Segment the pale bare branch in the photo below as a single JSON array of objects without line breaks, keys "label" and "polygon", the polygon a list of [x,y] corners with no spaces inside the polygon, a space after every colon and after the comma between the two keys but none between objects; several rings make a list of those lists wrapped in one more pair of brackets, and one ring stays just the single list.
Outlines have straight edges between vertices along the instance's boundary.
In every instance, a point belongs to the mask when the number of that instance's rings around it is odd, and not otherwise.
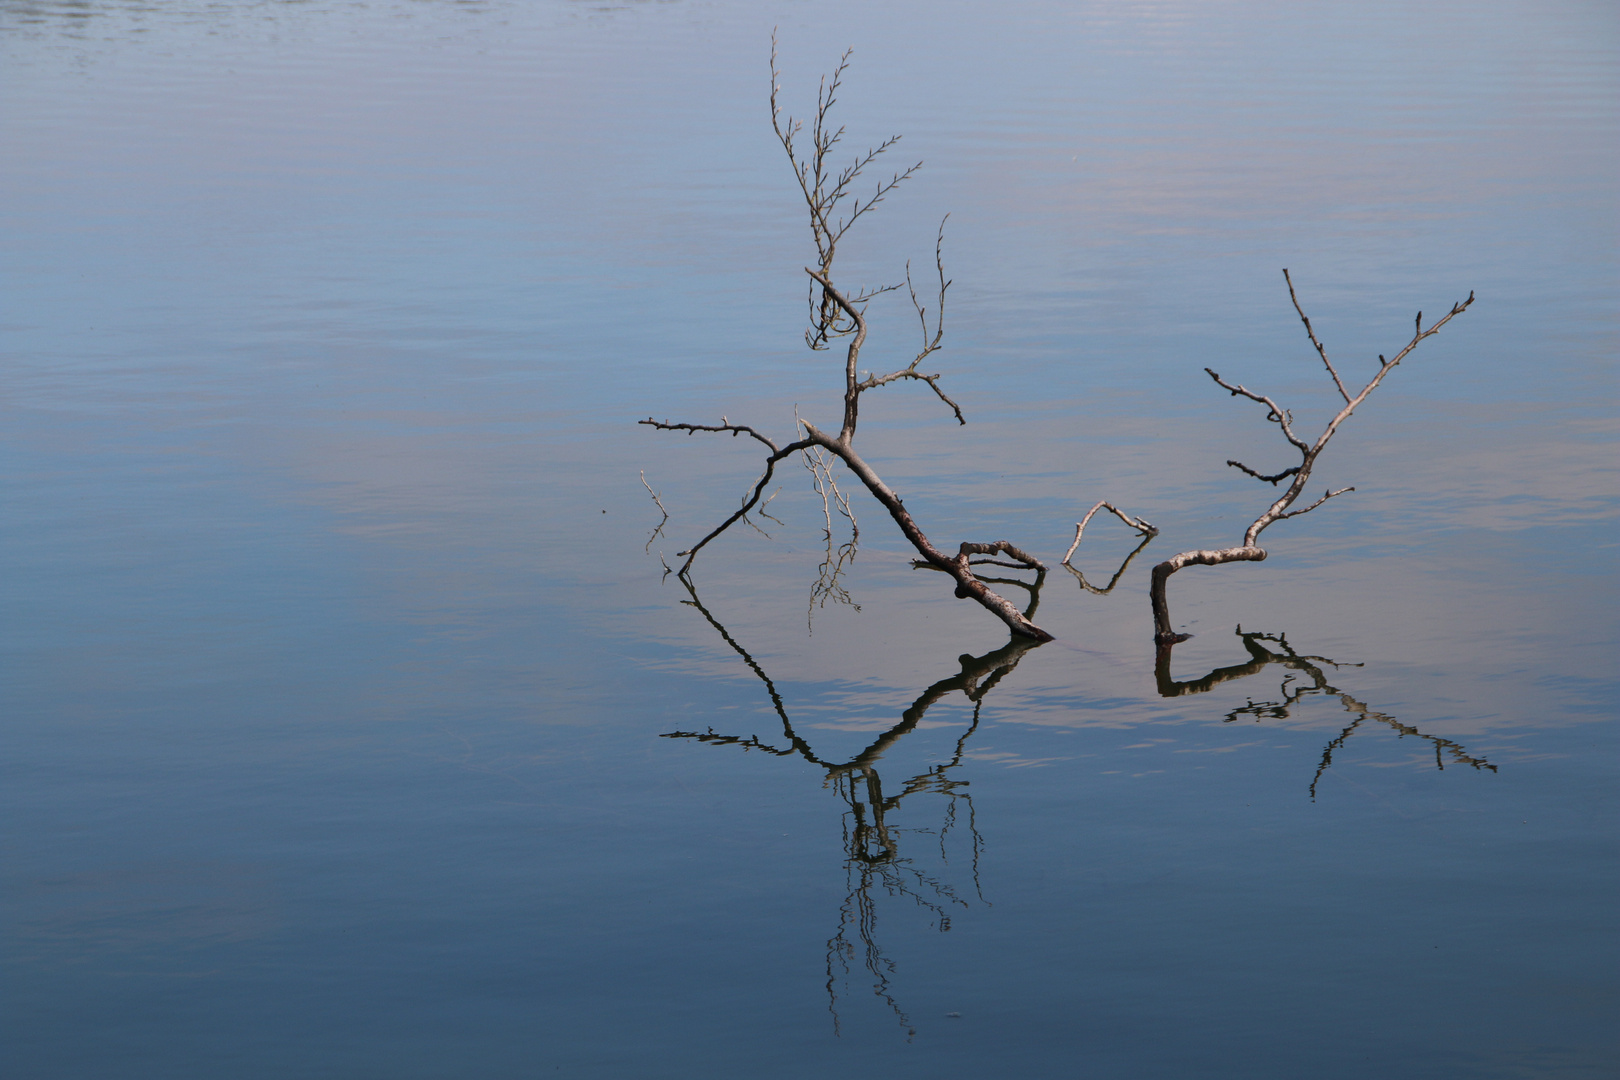
[{"label": "pale bare branch", "polygon": [[1284,513],[1278,514],[1276,518],[1278,520],[1299,516],[1313,510],[1332,498],[1356,490],[1353,486],[1334,490],[1329,490],[1320,498],[1305,508]]},{"label": "pale bare branch", "polygon": [[1243,396],[1266,406],[1268,410],[1267,419],[1278,424],[1286,439],[1303,453],[1309,453],[1310,447],[1295,435],[1292,429],[1292,414],[1280,407],[1271,397],[1248,390],[1240,384],[1228,384],[1218,373],[1206,367],[1205,370],[1217,384],[1230,391],[1233,396]]}]

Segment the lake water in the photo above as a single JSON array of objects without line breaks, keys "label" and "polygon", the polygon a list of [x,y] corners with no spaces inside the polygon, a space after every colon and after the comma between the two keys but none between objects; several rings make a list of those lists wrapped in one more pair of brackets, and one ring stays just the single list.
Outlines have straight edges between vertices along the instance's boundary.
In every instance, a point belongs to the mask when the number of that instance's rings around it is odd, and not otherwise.
[{"label": "lake water", "polygon": [[[0,354],[4,363],[4,1073],[20,1078],[595,1077],[1599,1078],[1617,1072],[1616,388],[1620,21],[1611,3],[1019,2],[8,1],[0,2]],[[890,386],[866,398],[860,447],[938,543],[1007,538],[1048,561],[1036,617],[1058,640],[1028,649],[925,571],[875,503],[857,491],[860,543],[833,597],[814,590],[829,550],[808,473],[785,461],[771,515],[710,545],[687,587],[662,566],[732,510],[760,467],[746,440],[654,432],[637,419],[746,422],[787,441],[797,414],[836,427],[840,358],[803,348],[807,219],[766,111],[771,30],[778,28],[784,105],[806,116],[820,75],[856,46],[839,105],[851,151],[902,133],[894,154],[926,166],[849,235],[841,280],[885,284],[926,263],[942,215],[951,304],[933,366],[970,421],[960,428],[923,386]],[[1178,550],[1233,544],[1274,493],[1224,463],[1290,464],[1261,408],[1221,393],[1201,368],[1276,395],[1313,434],[1336,400],[1283,288],[1283,266],[1339,367],[1358,379],[1472,289],[1478,302],[1415,352],[1335,437],[1310,483],[1358,490],[1266,533],[1267,562],[1186,569],[1170,583],[1175,623],[1193,635],[1156,671],[1147,571]],[[908,304],[878,300],[865,364],[903,366],[917,347]],[[1139,538],[1099,515],[1069,570],[1057,565],[1082,513],[1101,498],[1162,528],[1107,588]]]}]

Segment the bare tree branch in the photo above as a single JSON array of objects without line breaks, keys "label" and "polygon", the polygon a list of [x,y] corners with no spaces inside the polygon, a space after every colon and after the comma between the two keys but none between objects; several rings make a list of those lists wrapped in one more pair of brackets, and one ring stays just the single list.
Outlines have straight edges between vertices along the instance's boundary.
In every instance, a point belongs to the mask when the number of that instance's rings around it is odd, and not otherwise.
[{"label": "bare tree branch", "polygon": [[1302,515],[1313,510],[1332,498],[1356,490],[1353,486],[1334,490],[1327,490],[1324,495],[1310,505],[1300,509],[1277,515],[1276,520],[1281,520]]},{"label": "bare tree branch", "polygon": [[1233,548],[1184,552],[1157,565],[1153,571],[1151,594],[1157,643],[1172,644],[1187,637],[1176,633],[1170,623],[1166,587],[1169,577],[1187,565],[1214,565],[1237,561],[1263,561],[1267,553],[1257,545],[1261,533],[1275,522],[1307,513],[1332,498],[1355,489],[1351,487],[1331,491],[1304,509],[1290,510],[1304,490],[1316,461],[1338,429],[1385,378],[1420,342],[1433,335],[1475,301],[1473,292],[1428,329],[1423,330],[1419,311],[1412,338],[1392,360],[1379,355],[1380,369],[1354,397],[1347,392],[1298,301],[1289,273],[1283,271],[1291,299],[1306,327],[1308,335],[1345,402],[1313,444],[1307,444],[1294,433],[1292,415],[1267,396],[1227,381],[1209,367],[1204,369],[1216,383],[1235,396],[1242,396],[1266,406],[1268,420],[1277,424],[1283,436],[1302,456],[1299,464],[1272,475],[1264,475],[1234,460],[1227,463],[1249,475],[1273,485],[1291,477],[1289,487],[1246,529],[1242,544]]},{"label": "bare tree branch", "polygon": [[662,430],[684,430],[689,433],[698,432],[731,432],[734,438],[737,434],[747,434],[759,441],[775,453],[777,448],[774,442],[751,427],[744,425],[732,425],[723,418],[721,425],[708,425],[685,423],[674,423],[667,421],[656,421],[649,417],[636,423],[649,426]]},{"label": "bare tree branch", "polygon": [[[815,115],[811,125],[809,155],[802,158],[795,140],[804,125],[790,116],[783,116],[778,100],[780,73],[777,64],[777,39],[773,31],[770,64],[770,106],[773,129],[787,156],[809,213],[812,235],[817,251],[819,272],[828,277],[840,242],[855,222],[921,168],[921,161],[879,183],[866,201],[855,195],[847,216],[833,216],[865,168],[899,142],[899,135],[884,140],[834,176],[827,160],[846,132],[842,126],[833,129],[828,118],[854,50],[846,50],[832,74],[821,79]],[[804,336],[811,349],[824,349],[831,338],[855,332],[856,326],[839,320],[837,304],[824,292],[818,304],[813,289],[809,298],[811,325]],[[899,286],[892,286],[856,295],[856,304]]]},{"label": "bare tree branch", "polygon": [[1031,568],[1040,568],[1040,563],[1004,540],[992,544],[962,544],[956,557],[948,556],[932,544],[905,508],[901,499],[847,443],[820,431],[806,420],[801,424],[810,440],[836,454],[887,510],[902,532],[927,562],[952,575],[957,580],[956,597],[974,599],[1004,622],[1013,632],[1044,641],[1052,636],[1029,621],[1011,603],[990,589],[973,574],[969,559],[972,554],[1008,554]]},{"label": "bare tree branch", "polygon": [[1225,382],[1218,373],[1206,367],[1205,370],[1217,384],[1230,391],[1233,396],[1243,396],[1267,406],[1268,410],[1267,419],[1278,424],[1284,436],[1289,442],[1303,453],[1309,454],[1310,447],[1296,436],[1292,429],[1292,415],[1274,402],[1270,397],[1253,392],[1239,384],[1235,385]]},{"label": "bare tree branch", "polygon": [[1299,472],[1299,466],[1290,467],[1274,475],[1264,475],[1235,460],[1228,459],[1227,465],[1233,467],[1255,478],[1274,485],[1280,481]]},{"label": "bare tree branch", "polygon": [[[789,453],[815,446],[841,460],[887,511],[926,562],[952,575],[958,597],[972,598],[1001,619],[1015,633],[1041,642],[1051,637],[974,575],[970,554],[1008,554],[1020,569],[1040,569],[1040,563],[1005,541],[988,544],[962,544],[957,555],[947,555],[928,540],[896,494],[855,451],[853,443],[858,428],[860,394],[900,380],[923,381],[963,424],[963,409],[939,386],[940,374],[920,371],[919,364],[942,347],[944,306],[950,282],[945,276],[942,257],[944,218],[936,235],[935,257],[938,292],[932,328],[907,264],[905,283],[922,330],[921,346],[907,366],[884,375],[868,372],[863,380],[858,365],[867,337],[866,302],[896,287],[863,290],[850,296],[834,283],[832,269],[839,243],[854,223],[920,168],[920,162],[879,182],[866,198],[852,193],[862,170],[895,145],[899,137],[890,137],[835,175],[828,158],[845,133],[829,119],[852,54],[846,50],[832,73],[821,81],[807,149],[797,141],[805,126],[780,109],[776,37],[772,34],[770,107],[773,129],[788,158],[808,211],[818,263],[804,269],[811,281],[811,322],[804,338],[811,349],[824,350],[834,337],[847,337],[842,415],[838,434],[832,437],[801,418],[798,425],[806,437],[781,448],[751,427],[723,421],[717,425],[640,421],[658,429],[748,434],[769,449],[762,475],[738,511],[686,552],[681,574],[687,573],[697,552],[738,520],[745,520],[773,475],[774,464]],[[807,463],[822,498],[830,553],[823,566],[821,591],[811,595],[837,597],[836,577],[845,560],[832,552],[831,508],[822,482],[831,480],[830,463],[823,457],[821,466]],[[853,519],[847,500],[838,493],[839,507]],[[849,197],[847,213],[839,205]]]},{"label": "bare tree branch", "polygon": [[763,473],[740,508],[692,547],[676,554],[687,558],[679,570],[683,577],[689,570],[697,552],[739,520],[746,520],[746,515],[756,505],[773,475],[775,466],[778,461],[811,445],[808,440],[800,440],[778,449],[773,441],[747,425],[733,425],[723,419],[722,425],[708,425],[654,421],[650,418],[637,422],[661,430],[684,430],[688,432],[730,432],[734,438],[737,434],[748,434],[770,448],[772,452],[766,459]]}]

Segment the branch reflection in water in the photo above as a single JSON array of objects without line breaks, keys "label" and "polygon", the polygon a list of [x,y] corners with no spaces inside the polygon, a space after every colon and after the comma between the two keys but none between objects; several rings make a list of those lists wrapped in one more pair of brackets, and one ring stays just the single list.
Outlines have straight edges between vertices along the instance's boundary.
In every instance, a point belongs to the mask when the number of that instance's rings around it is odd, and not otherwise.
[{"label": "branch reflection in water", "polygon": [[[1366,720],[1372,719],[1393,729],[1399,738],[1413,736],[1433,744],[1437,770],[1444,770],[1446,753],[1455,762],[1495,772],[1498,768],[1484,759],[1468,754],[1463,746],[1451,740],[1430,735],[1370,706],[1330,684],[1323,666],[1338,668],[1363,666],[1359,664],[1342,664],[1323,657],[1298,654],[1282,635],[1243,631],[1240,625],[1234,631],[1250,655],[1249,662],[1218,668],[1198,679],[1176,681],[1170,675],[1170,661],[1175,642],[1161,643],[1157,649],[1155,671],[1158,693],[1163,697],[1176,697],[1207,692],[1220,684],[1256,675],[1275,663],[1288,670],[1279,688],[1280,700],[1256,702],[1252,699],[1225,715],[1225,722],[1235,722],[1240,716],[1253,716],[1257,722],[1266,719],[1288,719],[1291,709],[1306,697],[1315,695],[1336,697],[1355,718],[1337,737],[1328,743],[1308,789],[1313,802],[1319,782],[1332,763],[1332,756]],[[1276,652],[1263,642],[1276,647]]]},{"label": "branch reflection in water", "polygon": [[1136,556],[1153,540],[1156,533],[1145,535],[1139,544],[1125,558],[1110,580],[1106,587],[1099,588],[1091,584],[1080,570],[1066,560],[1060,564],[1076,579],[1081,590],[1097,595],[1107,595],[1112,592]]},{"label": "branch reflection in water", "polygon": [[[908,899],[930,914],[941,933],[951,929],[951,909],[970,905],[952,886],[901,854],[900,843],[904,834],[933,835],[942,864],[948,865],[947,839],[952,830],[965,822],[969,838],[970,874],[975,897],[988,907],[979,883],[979,860],[983,847],[967,782],[952,775],[963,759],[967,743],[979,727],[983,699],[1041,640],[1013,635],[1005,646],[982,656],[960,655],[960,671],[925,688],[894,726],[849,760],[840,763],[823,759],[795,729],[776,685],[752,656],[704,606],[688,576],[678,576],[691,598],[682,602],[697,609],[764,684],[782,726],[785,748],[751,736],[677,730],[661,736],[739,747],[785,757],[798,756],[826,772],[826,782],[849,807],[841,817],[847,897],[840,908],[838,928],[827,944],[827,988],[835,1033],[839,1031],[838,992],[857,970],[865,972],[875,995],[886,1004],[910,1036],[916,1034],[891,988],[895,963],[885,955],[877,939],[877,892]],[[886,795],[877,764],[887,751],[918,726],[932,705],[958,690],[974,705],[969,727],[956,741],[951,758],[904,782],[897,793]],[[940,828],[898,828],[889,819],[903,801],[925,791],[947,798]],[[1012,579],[982,579],[1027,590],[1031,598],[1023,617],[1033,618],[1046,572],[1039,571],[1033,583]]]}]

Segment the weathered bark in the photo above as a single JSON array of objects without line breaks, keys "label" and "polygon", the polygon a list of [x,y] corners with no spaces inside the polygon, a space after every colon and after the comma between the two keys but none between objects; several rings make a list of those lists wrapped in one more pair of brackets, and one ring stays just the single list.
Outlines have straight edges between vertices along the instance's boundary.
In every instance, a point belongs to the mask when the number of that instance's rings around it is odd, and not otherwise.
[{"label": "weathered bark", "polygon": [[1166,583],[1171,575],[1188,565],[1215,565],[1238,561],[1262,561],[1268,556],[1264,550],[1253,546],[1243,546],[1227,549],[1190,551],[1181,553],[1155,566],[1152,571],[1150,594],[1155,627],[1155,640],[1159,645],[1170,644],[1184,640],[1191,635],[1175,633],[1171,625],[1166,594]]}]

